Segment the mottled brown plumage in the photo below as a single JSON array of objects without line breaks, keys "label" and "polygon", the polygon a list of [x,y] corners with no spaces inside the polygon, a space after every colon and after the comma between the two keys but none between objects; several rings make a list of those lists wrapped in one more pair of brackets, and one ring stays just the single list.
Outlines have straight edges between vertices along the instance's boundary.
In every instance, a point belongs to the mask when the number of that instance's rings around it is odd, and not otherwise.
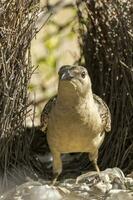
[{"label": "mottled brown plumage", "polygon": [[45,132],[47,130],[48,122],[49,114],[52,108],[55,104],[57,96],[57,95],[53,97],[46,103],[46,104],[41,114],[40,123],[41,130]]},{"label": "mottled brown plumage", "polygon": [[89,152],[89,158],[94,164],[97,171],[99,171],[97,164],[98,154],[98,150],[103,141],[105,133],[111,131],[111,118],[109,109],[105,102],[98,96],[92,93],[91,82],[90,78],[85,68],[81,66],[62,66],[59,71],[59,79],[58,94],[54,97],[48,101],[42,112],[41,117],[41,126],[44,132],[47,128],[47,138],[49,146],[53,156],[53,172],[55,177],[54,181],[58,177],[62,170],[61,153],[80,152]]}]

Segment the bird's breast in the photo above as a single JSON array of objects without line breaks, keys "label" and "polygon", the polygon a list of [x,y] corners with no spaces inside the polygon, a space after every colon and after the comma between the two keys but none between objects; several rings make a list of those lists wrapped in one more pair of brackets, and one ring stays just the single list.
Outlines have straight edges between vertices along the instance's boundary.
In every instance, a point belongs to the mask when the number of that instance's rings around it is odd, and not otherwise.
[{"label": "bird's breast", "polygon": [[[63,153],[74,152],[89,152],[90,150],[91,149],[96,147],[102,138],[100,140],[99,136],[101,132],[100,127],[100,120],[99,116],[95,116],[95,111],[93,114],[89,113],[76,112],[76,111],[72,109],[68,111],[64,109],[64,111],[62,108],[61,113],[59,110],[53,109],[50,115],[48,125],[48,132],[47,137],[50,148],[54,148]],[[95,139],[99,137],[98,141]]]}]

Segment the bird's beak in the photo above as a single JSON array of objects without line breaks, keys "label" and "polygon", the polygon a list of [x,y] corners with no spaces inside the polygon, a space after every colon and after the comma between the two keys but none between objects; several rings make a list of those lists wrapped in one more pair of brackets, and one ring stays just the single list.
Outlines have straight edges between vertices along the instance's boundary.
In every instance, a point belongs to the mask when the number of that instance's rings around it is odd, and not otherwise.
[{"label": "bird's beak", "polygon": [[70,80],[74,77],[68,69],[67,71],[66,71],[62,74],[60,79],[63,80]]}]

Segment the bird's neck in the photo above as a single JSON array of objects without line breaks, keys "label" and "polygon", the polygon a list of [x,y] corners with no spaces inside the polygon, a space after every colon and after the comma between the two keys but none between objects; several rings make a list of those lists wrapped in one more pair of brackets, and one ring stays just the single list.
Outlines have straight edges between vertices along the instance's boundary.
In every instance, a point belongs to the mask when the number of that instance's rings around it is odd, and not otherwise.
[{"label": "bird's neck", "polygon": [[69,109],[70,107],[73,108],[71,107],[75,108],[81,105],[86,102],[87,102],[88,105],[90,101],[91,105],[93,101],[94,103],[93,96],[91,88],[90,90],[88,90],[86,94],[83,95],[85,96],[83,96],[75,91],[71,90],[66,91],[68,90],[61,91],[63,90],[59,90],[57,98],[57,101],[58,105],[65,107]]}]

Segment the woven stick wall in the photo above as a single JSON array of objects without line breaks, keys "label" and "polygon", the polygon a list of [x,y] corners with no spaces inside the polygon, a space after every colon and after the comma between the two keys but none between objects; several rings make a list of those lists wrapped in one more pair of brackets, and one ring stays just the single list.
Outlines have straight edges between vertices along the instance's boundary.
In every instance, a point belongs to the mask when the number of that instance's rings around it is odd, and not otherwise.
[{"label": "woven stick wall", "polygon": [[29,144],[27,140],[23,137],[15,142],[15,138],[24,131],[24,124],[28,110],[28,106],[27,99],[28,95],[27,92],[27,88],[32,71],[31,67],[30,56],[30,49],[29,51],[30,43],[36,31],[34,26],[37,18],[38,8],[38,0],[33,1],[9,0],[5,0],[0,2],[0,78],[1,76],[0,85],[0,135],[1,139],[0,144],[0,167],[5,173],[7,168],[17,163],[18,157],[22,160],[26,160],[26,156],[28,157],[29,153],[28,152]]},{"label": "woven stick wall", "polygon": [[79,29],[79,33],[81,52],[82,56],[81,57],[85,64],[90,74],[93,84],[93,90],[106,101],[110,108],[112,115],[112,131],[108,135],[101,150],[100,157],[99,161],[102,168],[112,167],[117,166],[121,168],[126,172],[130,172],[133,168],[133,13],[132,0],[127,1],[119,0],[110,0],[112,1],[104,0],[105,1],[99,0],[94,1],[92,0],[86,0],[78,2]]}]

